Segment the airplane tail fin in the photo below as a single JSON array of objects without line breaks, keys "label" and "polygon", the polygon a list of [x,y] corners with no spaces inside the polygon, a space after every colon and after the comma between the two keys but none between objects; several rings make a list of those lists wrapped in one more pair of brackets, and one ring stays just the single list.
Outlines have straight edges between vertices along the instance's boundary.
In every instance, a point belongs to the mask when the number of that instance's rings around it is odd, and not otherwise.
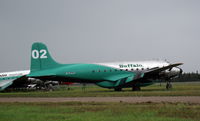
[{"label": "airplane tail fin", "polygon": [[45,44],[37,42],[35,43],[33,43],[31,53],[31,72],[42,70],[58,67],[61,65],[62,64],[60,64],[55,61],[54,60],[51,56]]}]

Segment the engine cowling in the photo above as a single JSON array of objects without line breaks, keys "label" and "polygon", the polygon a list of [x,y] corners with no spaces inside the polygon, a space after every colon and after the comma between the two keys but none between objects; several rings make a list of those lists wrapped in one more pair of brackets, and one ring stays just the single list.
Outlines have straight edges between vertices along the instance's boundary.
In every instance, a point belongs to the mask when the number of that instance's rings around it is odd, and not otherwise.
[{"label": "engine cowling", "polygon": [[174,77],[178,77],[182,74],[183,70],[182,69],[177,67],[174,67],[164,72],[168,75],[166,76],[170,78]]}]

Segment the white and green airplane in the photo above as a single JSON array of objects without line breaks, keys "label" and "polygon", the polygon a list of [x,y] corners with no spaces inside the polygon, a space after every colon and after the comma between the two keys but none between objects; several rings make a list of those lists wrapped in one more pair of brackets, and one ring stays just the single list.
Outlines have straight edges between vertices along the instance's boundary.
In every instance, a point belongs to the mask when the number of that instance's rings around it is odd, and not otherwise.
[{"label": "white and green airplane", "polygon": [[45,44],[37,42],[32,45],[31,56],[31,63],[30,70],[21,71],[4,73],[0,73],[0,90],[3,90],[7,88],[13,88],[27,86],[32,82],[29,80],[42,80],[44,83],[51,80],[58,81],[84,83],[93,83],[101,87],[114,89],[116,91],[120,91],[124,88],[128,88],[130,87],[134,90],[140,90],[140,87],[150,85],[154,83],[158,80],[165,80],[168,82],[166,87],[169,88],[171,87],[170,79],[177,77],[182,73],[182,69],[177,66],[183,65],[180,63],[171,64],[165,61],[148,61],[126,62],[102,63],[84,64],[86,63],[66,64],[61,64],[55,61],[51,56]]}]

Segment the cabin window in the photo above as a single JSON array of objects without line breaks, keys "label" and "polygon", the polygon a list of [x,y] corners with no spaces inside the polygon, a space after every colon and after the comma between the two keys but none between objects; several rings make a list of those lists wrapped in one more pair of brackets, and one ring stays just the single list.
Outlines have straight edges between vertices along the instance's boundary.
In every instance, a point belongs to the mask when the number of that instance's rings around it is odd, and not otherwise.
[{"label": "cabin window", "polygon": [[141,69],[144,70],[144,68]]},{"label": "cabin window", "polygon": [[106,72],[106,70],[103,71]]},{"label": "cabin window", "polygon": [[130,70],[133,71],[133,68]]},{"label": "cabin window", "polygon": [[128,69],[125,70],[128,71]]},{"label": "cabin window", "polygon": [[137,71],[140,69],[136,68]]},{"label": "cabin window", "polygon": [[120,71],[123,71],[121,68]]}]

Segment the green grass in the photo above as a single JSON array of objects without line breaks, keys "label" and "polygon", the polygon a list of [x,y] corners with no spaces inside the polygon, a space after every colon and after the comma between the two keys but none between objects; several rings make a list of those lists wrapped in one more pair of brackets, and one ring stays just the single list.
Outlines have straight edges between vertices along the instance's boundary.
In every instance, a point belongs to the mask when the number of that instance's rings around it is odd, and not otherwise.
[{"label": "green grass", "polygon": [[20,92],[4,92],[0,93],[0,97],[101,97],[116,96],[114,97],[123,96],[200,96],[200,84],[199,82],[197,83],[173,83],[173,89],[169,90],[166,90],[165,87],[165,83],[163,83],[160,87],[160,84],[155,84],[150,86],[144,87],[143,86],[141,91],[131,91],[131,89],[129,88],[125,89],[124,88],[122,92],[116,92],[111,89],[102,88],[94,85],[87,85],[85,91],[83,91],[81,86],[71,86],[71,90],[68,90],[64,87],[63,87],[52,92],[44,91],[40,91]]},{"label": "green grass", "polygon": [[56,121],[112,121],[200,121],[200,105],[179,103],[175,104],[163,103],[142,103],[138,104],[120,103],[90,103],[70,102],[65,103],[0,103],[0,121]]}]

